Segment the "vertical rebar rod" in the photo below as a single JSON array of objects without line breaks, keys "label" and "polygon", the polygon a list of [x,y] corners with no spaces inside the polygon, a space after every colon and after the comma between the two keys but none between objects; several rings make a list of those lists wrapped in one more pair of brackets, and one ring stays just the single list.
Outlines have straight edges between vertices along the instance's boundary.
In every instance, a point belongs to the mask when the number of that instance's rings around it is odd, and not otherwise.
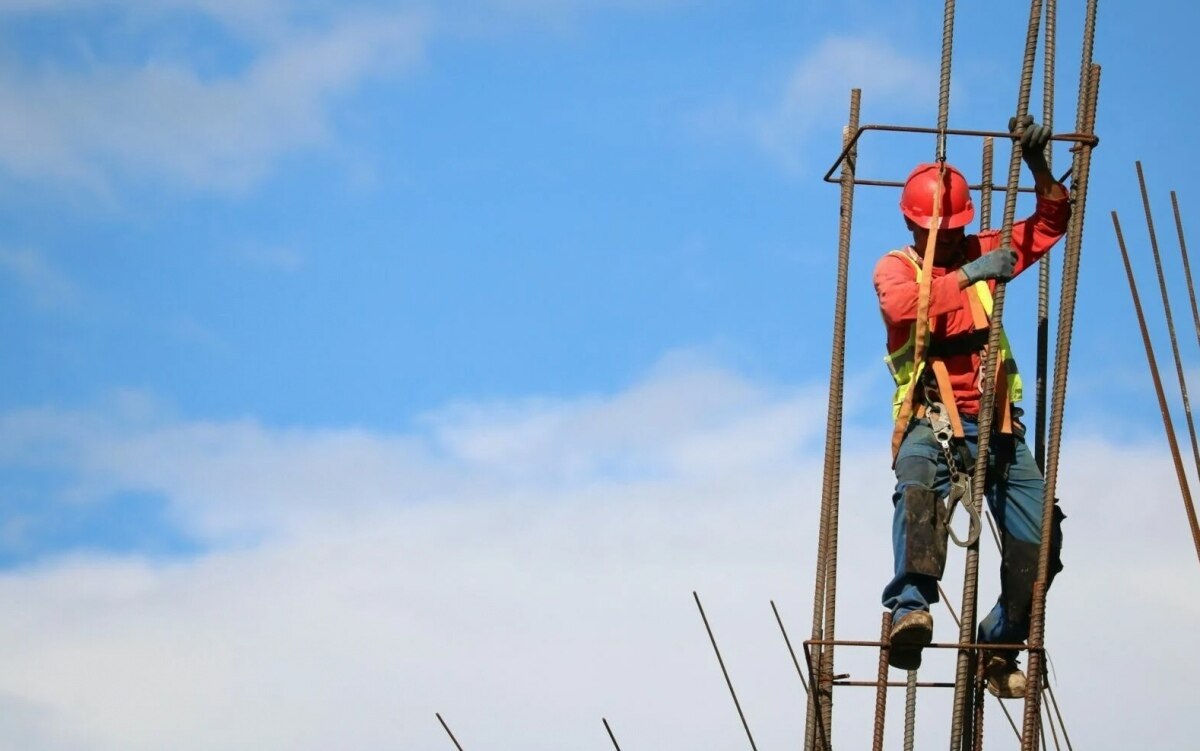
[{"label": "vertical rebar rod", "polygon": [[980,231],[990,229],[993,193],[994,149],[994,143],[992,137],[984,137],[982,147],[982,172],[980,202]]},{"label": "vertical rebar rod", "polygon": [[982,751],[983,747],[984,714],[985,696],[985,679],[984,670],[985,666],[983,660],[977,657],[974,661],[975,674],[972,687],[973,695],[972,700],[975,713],[972,725],[973,734],[970,751]]},{"label": "vertical rebar rod", "polygon": [[718,645],[698,595],[694,590],[693,595],[712,645],[725,680],[736,708],[737,712],[745,731],[752,750],[757,751],[754,740],[730,677],[720,652]]},{"label": "vertical rebar rod", "polygon": [[[1043,499],[1043,509],[1037,578],[1034,584],[1030,620],[1027,684],[1023,722],[1022,751],[1036,751],[1038,738],[1035,729],[1040,720],[1040,679],[1043,656],[1041,649],[1044,643],[1046,592],[1048,583],[1054,511],[1056,500],[1058,469],[1069,367],[1069,360],[1088,186],[1090,177],[1091,143],[1081,143],[1073,161],[1072,197],[1074,205],[1068,228],[1061,283],[1056,345]],[[1088,83],[1085,96],[1080,103],[1083,114],[1080,133],[1094,134],[1101,72],[1100,66],[1092,64],[1088,70]],[[1089,0],[1089,17],[1094,27],[1094,0]]]},{"label": "vertical rebar rod", "polygon": [[1200,344],[1200,311],[1197,307],[1197,302],[1187,248],[1187,244],[1176,194],[1172,189],[1170,194],[1180,250],[1188,288],[1189,298],[1195,326],[1198,344]]},{"label": "vertical rebar rod", "polygon": [[610,726],[606,718],[602,718],[602,722],[613,745],[616,751],[621,751],[620,747]]},{"label": "vertical rebar rod", "polygon": [[942,162],[946,160],[946,135],[944,131],[948,128],[948,119],[950,92],[955,8],[954,0],[945,0],[944,7],[943,30],[941,54],[939,89],[938,128],[940,132],[937,139],[936,156],[937,161]]},{"label": "vertical rebar rod", "polygon": [[[1037,316],[1036,384],[1034,430],[1034,457],[1039,470],[1044,473],[1045,466],[1046,394],[1049,340],[1049,302],[1051,271],[1051,251],[1047,251],[1039,263],[1038,307]],[[1046,0],[1045,11],[1043,93],[1043,126],[1053,131],[1056,51],[1056,0]],[[1046,165],[1052,168],[1053,147],[1048,143],[1045,151]]]},{"label": "vertical rebar rod", "polygon": [[913,751],[915,738],[915,725],[917,690],[917,670],[908,670],[907,675],[905,715],[905,724],[903,744],[904,751]]},{"label": "vertical rebar rod", "polygon": [[[825,454],[816,581],[814,590],[813,639],[835,639],[838,518],[844,384],[847,292],[848,288],[850,244],[853,208],[856,149],[852,149],[842,164],[838,267],[827,413]],[[829,646],[818,650],[816,657],[818,684],[810,689],[807,711],[805,748],[812,751],[817,739],[815,714],[820,714],[823,727],[832,727],[832,683],[834,648]],[[854,88],[851,92],[849,123],[843,135],[843,149],[858,129],[861,91]]]},{"label": "vertical rebar rod", "polygon": [[872,751],[883,751],[888,684],[888,675],[890,648],[890,633],[892,622],[892,613],[886,610],[881,617],[881,646],[878,660],[874,719]]},{"label": "vertical rebar rod", "polygon": [[[1180,453],[1153,348],[1140,301],[1117,213],[1113,210],[1112,218],[1119,246],[1124,262],[1149,366],[1175,467],[1189,521],[1194,524],[1195,516],[1190,489],[1183,466]],[[1198,558],[1200,558],[1200,540],[1193,534]]]},{"label": "vertical rebar rod", "polygon": [[804,673],[799,663],[788,634],[774,601],[772,600],[770,603],[776,619],[782,634],[790,656],[798,674],[806,695],[809,693],[809,687],[804,677]]},{"label": "vertical rebar rod", "polygon": [[[995,399],[997,366],[1005,296],[1005,283],[996,281],[988,337],[988,347],[983,368],[983,384],[978,421],[977,451],[971,502],[978,513],[983,509]],[[1012,142],[1001,237],[1001,246],[1010,246],[1015,215],[1021,164],[1021,143],[1019,138],[1023,131],[1019,118],[1028,111],[1042,10],[1042,0],[1031,0],[1016,110],[1017,132]],[[973,737],[973,733],[963,734],[966,721],[974,716],[967,705],[973,700],[973,692],[969,691],[973,661],[979,656],[972,651],[963,649],[957,655],[950,751],[963,751],[965,739]],[[976,617],[979,544],[977,539],[967,550],[965,569],[959,642],[973,643]]]},{"label": "vertical rebar rod", "polygon": [[[1136,166],[1146,219],[1151,248],[1163,303],[1166,322],[1180,390],[1185,417],[1197,472],[1200,473],[1200,447],[1197,443],[1197,437],[1180,353],[1160,254],[1141,162],[1137,160]],[[1195,509],[1189,507],[1188,521],[1198,551],[1200,551],[1200,528],[1198,530]]]},{"label": "vertical rebar rod", "polygon": [[435,713],[435,715],[442,726],[454,744],[458,751],[463,751],[462,747],[459,743],[448,725],[440,714],[441,713]]}]

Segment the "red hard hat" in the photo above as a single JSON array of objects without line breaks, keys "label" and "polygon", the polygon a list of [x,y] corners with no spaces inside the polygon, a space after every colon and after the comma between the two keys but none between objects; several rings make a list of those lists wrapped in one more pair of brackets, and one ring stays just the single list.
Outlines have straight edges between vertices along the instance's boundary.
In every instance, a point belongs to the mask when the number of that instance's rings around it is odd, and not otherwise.
[{"label": "red hard hat", "polygon": [[[939,172],[939,165],[935,163],[925,163],[917,166],[910,174],[905,183],[900,201],[901,211],[907,218],[920,227],[929,229],[932,222],[935,194]],[[940,229],[953,229],[965,226],[971,222],[974,212],[967,182],[960,171],[947,163],[944,168]]]}]

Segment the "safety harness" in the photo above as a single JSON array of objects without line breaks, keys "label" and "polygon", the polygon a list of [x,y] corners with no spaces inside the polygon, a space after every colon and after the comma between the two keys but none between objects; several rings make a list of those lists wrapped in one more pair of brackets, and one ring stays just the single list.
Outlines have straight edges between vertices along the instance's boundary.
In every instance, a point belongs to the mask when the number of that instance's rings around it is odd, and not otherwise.
[{"label": "safety harness", "polygon": [[[950,476],[950,488],[946,503],[946,526],[950,536],[957,545],[967,547],[977,540],[981,526],[978,512],[970,502],[964,503],[970,517],[967,540],[959,539],[948,522],[962,498],[971,499],[972,460],[963,438],[964,433],[945,359],[952,356],[979,352],[986,349],[993,299],[987,281],[978,281],[965,290],[973,321],[973,331],[933,342],[926,325],[923,356],[918,361],[917,326],[911,328],[908,340],[884,359],[897,385],[893,400],[893,417],[897,421],[893,446],[893,460],[911,419],[927,418],[947,463]],[[996,396],[1000,433],[1011,434],[1013,430],[1013,403],[1022,397],[1023,386],[1007,338],[1001,330],[996,380],[998,388]],[[917,282],[924,290],[922,269],[910,250],[896,250],[889,254],[903,259],[914,267]],[[918,384],[922,398],[918,403],[915,397]]]}]

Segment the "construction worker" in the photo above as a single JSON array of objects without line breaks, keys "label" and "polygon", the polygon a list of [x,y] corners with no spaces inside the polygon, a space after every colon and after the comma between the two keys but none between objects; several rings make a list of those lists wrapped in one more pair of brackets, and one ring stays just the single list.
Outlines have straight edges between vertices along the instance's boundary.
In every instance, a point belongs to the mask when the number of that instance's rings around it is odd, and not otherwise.
[{"label": "construction worker", "polygon": [[[922,648],[932,640],[930,604],[938,601],[937,583],[945,567],[949,510],[959,497],[969,507],[968,480],[973,474],[992,291],[997,280],[1008,281],[1029,268],[1065,234],[1070,211],[1067,189],[1051,175],[1044,155],[1051,133],[1027,116],[1010,122],[1010,131],[1021,129],[1022,155],[1034,178],[1037,206],[1032,216],[1012,227],[1011,247],[1001,247],[1000,231],[964,232],[974,213],[966,179],[952,165],[922,164],[911,171],[899,202],[914,244],[887,254],[876,265],[874,282],[887,332],[888,362],[897,384],[893,408],[898,419],[893,446],[895,481],[893,526],[894,577],[883,590],[883,605],[893,612],[890,665],[911,671],[920,665]],[[1002,535],[1001,592],[996,605],[978,626],[980,643],[1017,644],[1027,639],[1033,587],[1037,572],[1043,510],[1043,478],[1025,443],[1020,410],[1012,404],[1020,398],[1021,382],[1005,337],[997,357],[996,400],[988,460],[986,498]],[[931,230],[939,178],[942,192],[928,300],[929,335],[922,363],[913,362],[922,258]],[[1003,698],[1024,696],[1025,681],[1014,652],[996,650],[983,653],[989,691]],[[1061,543],[1056,506],[1051,575],[1062,569],[1057,556]]]}]

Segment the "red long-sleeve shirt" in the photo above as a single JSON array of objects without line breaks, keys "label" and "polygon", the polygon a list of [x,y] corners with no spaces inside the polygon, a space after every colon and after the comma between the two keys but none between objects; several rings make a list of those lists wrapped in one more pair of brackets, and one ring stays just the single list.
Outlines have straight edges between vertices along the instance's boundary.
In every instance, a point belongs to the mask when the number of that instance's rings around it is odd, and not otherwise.
[{"label": "red long-sleeve shirt", "polygon": [[[1000,230],[991,230],[967,236],[962,256],[946,267],[933,266],[930,302],[931,337],[933,342],[974,331],[974,324],[965,290],[959,290],[957,271],[963,265],[1000,246]],[[894,352],[907,342],[916,319],[918,287],[914,265],[903,259],[888,253],[876,264],[874,282],[887,332],[888,353]],[[1039,195],[1034,215],[1012,227],[1012,246],[1017,256],[1014,277],[1029,268],[1065,234],[1070,214],[1069,198],[1065,197],[1055,199]],[[978,415],[983,352],[968,352],[944,357],[959,412],[963,414]],[[920,255],[910,246],[903,250],[920,265]],[[988,283],[994,289],[995,281]]]}]

